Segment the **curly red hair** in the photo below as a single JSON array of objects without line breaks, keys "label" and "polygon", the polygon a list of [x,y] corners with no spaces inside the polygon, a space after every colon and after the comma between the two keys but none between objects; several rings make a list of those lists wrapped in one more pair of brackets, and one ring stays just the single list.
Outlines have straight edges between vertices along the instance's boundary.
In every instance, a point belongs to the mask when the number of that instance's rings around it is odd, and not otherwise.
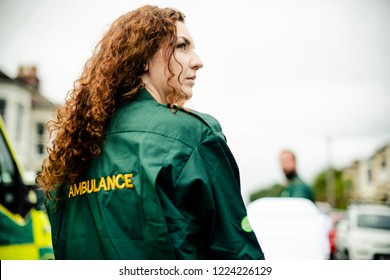
[{"label": "curly red hair", "polygon": [[184,22],[184,15],[179,11],[169,8],[160,8],[148,5],[125,14],[114,21],[94,50],[92,57],[88,60],[80,77],[74,84],[73,89],[69,92],[66,102],[58,109],[56,120],[49,121],[46,126],[53,137],[52,148],[48,148],[48,155],[43,162],[41,172],[37,177],[36,181],[47,197],[51,197],[51,191],[62,190],[65,185],[75,183],[77,179],[85,170],[91,159],[98,156],[101,152],[105,129],[107,121],[113,114],[119,104],[130,101],[143,86],[141,77],[145,72],[148,61],[158,50],[162,48],[170,75],[167,82],[173,91],[167,96],[170,104],[182,105],[186,98],[179,89],[170,85],[174,75],[168,63],[173,56],[177,38],[176,33],[176,21]]}]

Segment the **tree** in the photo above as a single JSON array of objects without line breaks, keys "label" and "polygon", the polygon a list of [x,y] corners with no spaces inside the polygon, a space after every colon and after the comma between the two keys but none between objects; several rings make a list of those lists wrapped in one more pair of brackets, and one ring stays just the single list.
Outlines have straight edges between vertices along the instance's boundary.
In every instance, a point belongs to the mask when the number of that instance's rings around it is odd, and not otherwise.
[{"label": "tree", "polygon": [[284,188],[283,185],[279,184],[275,184],[270,187],[261,189],[261,190],[255,192],[250,195],[250,202],[263,197],[280,197],[280,195]]},{"label": "tree", "polygon": [[[340,170],[332,169],[334,178],[334,188],[335,201],[334,205],[331,205],[332,207],[340,209],[346,209],[348,201],[348,198],[345,191],[348,186],[342,179],[342,173]],[[315,178],[312,184],[316,202],[317,201],[328,202],[327,191],[327,174],[328,170],[326,169],[319,173]],[[276,183],[269,187],[263,188],[250,194],[249,200],[251,202],[257,199],[265,197],[279,197],[283,190],[284,186],[278,183]]]},{"label": "tree", "polygon": [[[345,195],[345,191],[344,191],[346,187],[342,179],[342,173],[340,170],[332,169],[334,176],[334,187],[335,203],[331,207],[342,209],[346,209],[348,199]],[[328,202],[327,191],[327,170],[324,170],[317,175],[314,180],[313,185],[315,196],[316,201],[321,201]]]}]

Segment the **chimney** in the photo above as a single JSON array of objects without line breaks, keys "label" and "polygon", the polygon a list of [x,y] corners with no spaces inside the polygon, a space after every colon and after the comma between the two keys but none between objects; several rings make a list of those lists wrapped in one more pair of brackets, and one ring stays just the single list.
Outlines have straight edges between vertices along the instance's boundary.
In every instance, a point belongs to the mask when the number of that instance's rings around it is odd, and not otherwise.
[{"label": "chimney", "polygon": [[30,86],[36,90],[40,89],[39,88],[39,80],[37,76],[37,68],[34,66],[20,66],[18,70],[18,74],[16,79],[20,81],[29,86]]}]

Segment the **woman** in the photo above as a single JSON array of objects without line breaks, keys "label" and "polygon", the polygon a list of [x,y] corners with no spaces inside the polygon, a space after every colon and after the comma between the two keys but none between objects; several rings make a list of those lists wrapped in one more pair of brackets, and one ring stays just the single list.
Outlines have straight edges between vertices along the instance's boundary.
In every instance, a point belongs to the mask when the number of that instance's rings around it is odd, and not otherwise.
[{"label": "woman", "polygon": [[122,16],[115,21],[101,40],[66,102],[58,111],[57,120],[47,124],[55,137],[53,144],[37,178],[46,195],[46,205],[51,222],[55,255],[56,259],[263,259],[263,253],[247,220],[245,207],[240,194],[238,168],[226,143],[218,122],[212,117],[181,108],[184,102],[191,98],[197,71],[204,65],[195,52],[193,39],[184,23],[184,14],[169,8],[162,9],[152,6],[145,6]]}]

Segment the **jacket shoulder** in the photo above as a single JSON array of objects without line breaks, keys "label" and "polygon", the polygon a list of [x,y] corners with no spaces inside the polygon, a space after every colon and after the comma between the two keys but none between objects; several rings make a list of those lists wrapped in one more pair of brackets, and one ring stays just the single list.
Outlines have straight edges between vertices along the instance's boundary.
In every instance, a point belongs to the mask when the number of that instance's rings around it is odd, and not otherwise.
[{"label": "jacket shoulder", "polygon": [[220,124],[217,119],[212,116],[208,114],[197,112],[199,111],[191,110],[186,110],[185,112],[188,114],[204,123],[204,124],[215,132],[222,132],[222,129]]},{"label": "jacket shoulder", "polygon": [[106,134],[121,133],[150,133],[157,134],[162,136],[179,140],[190,146],[195,146],[212,134],[216,134],[219,136],[223,136],[221,127],[218,121],[210,115],[201,113],[193,110],[178,108],[171,109],[167,106],[161,104],[149,99],[139,99],[124,105],[116,111],[106,130]]}]

